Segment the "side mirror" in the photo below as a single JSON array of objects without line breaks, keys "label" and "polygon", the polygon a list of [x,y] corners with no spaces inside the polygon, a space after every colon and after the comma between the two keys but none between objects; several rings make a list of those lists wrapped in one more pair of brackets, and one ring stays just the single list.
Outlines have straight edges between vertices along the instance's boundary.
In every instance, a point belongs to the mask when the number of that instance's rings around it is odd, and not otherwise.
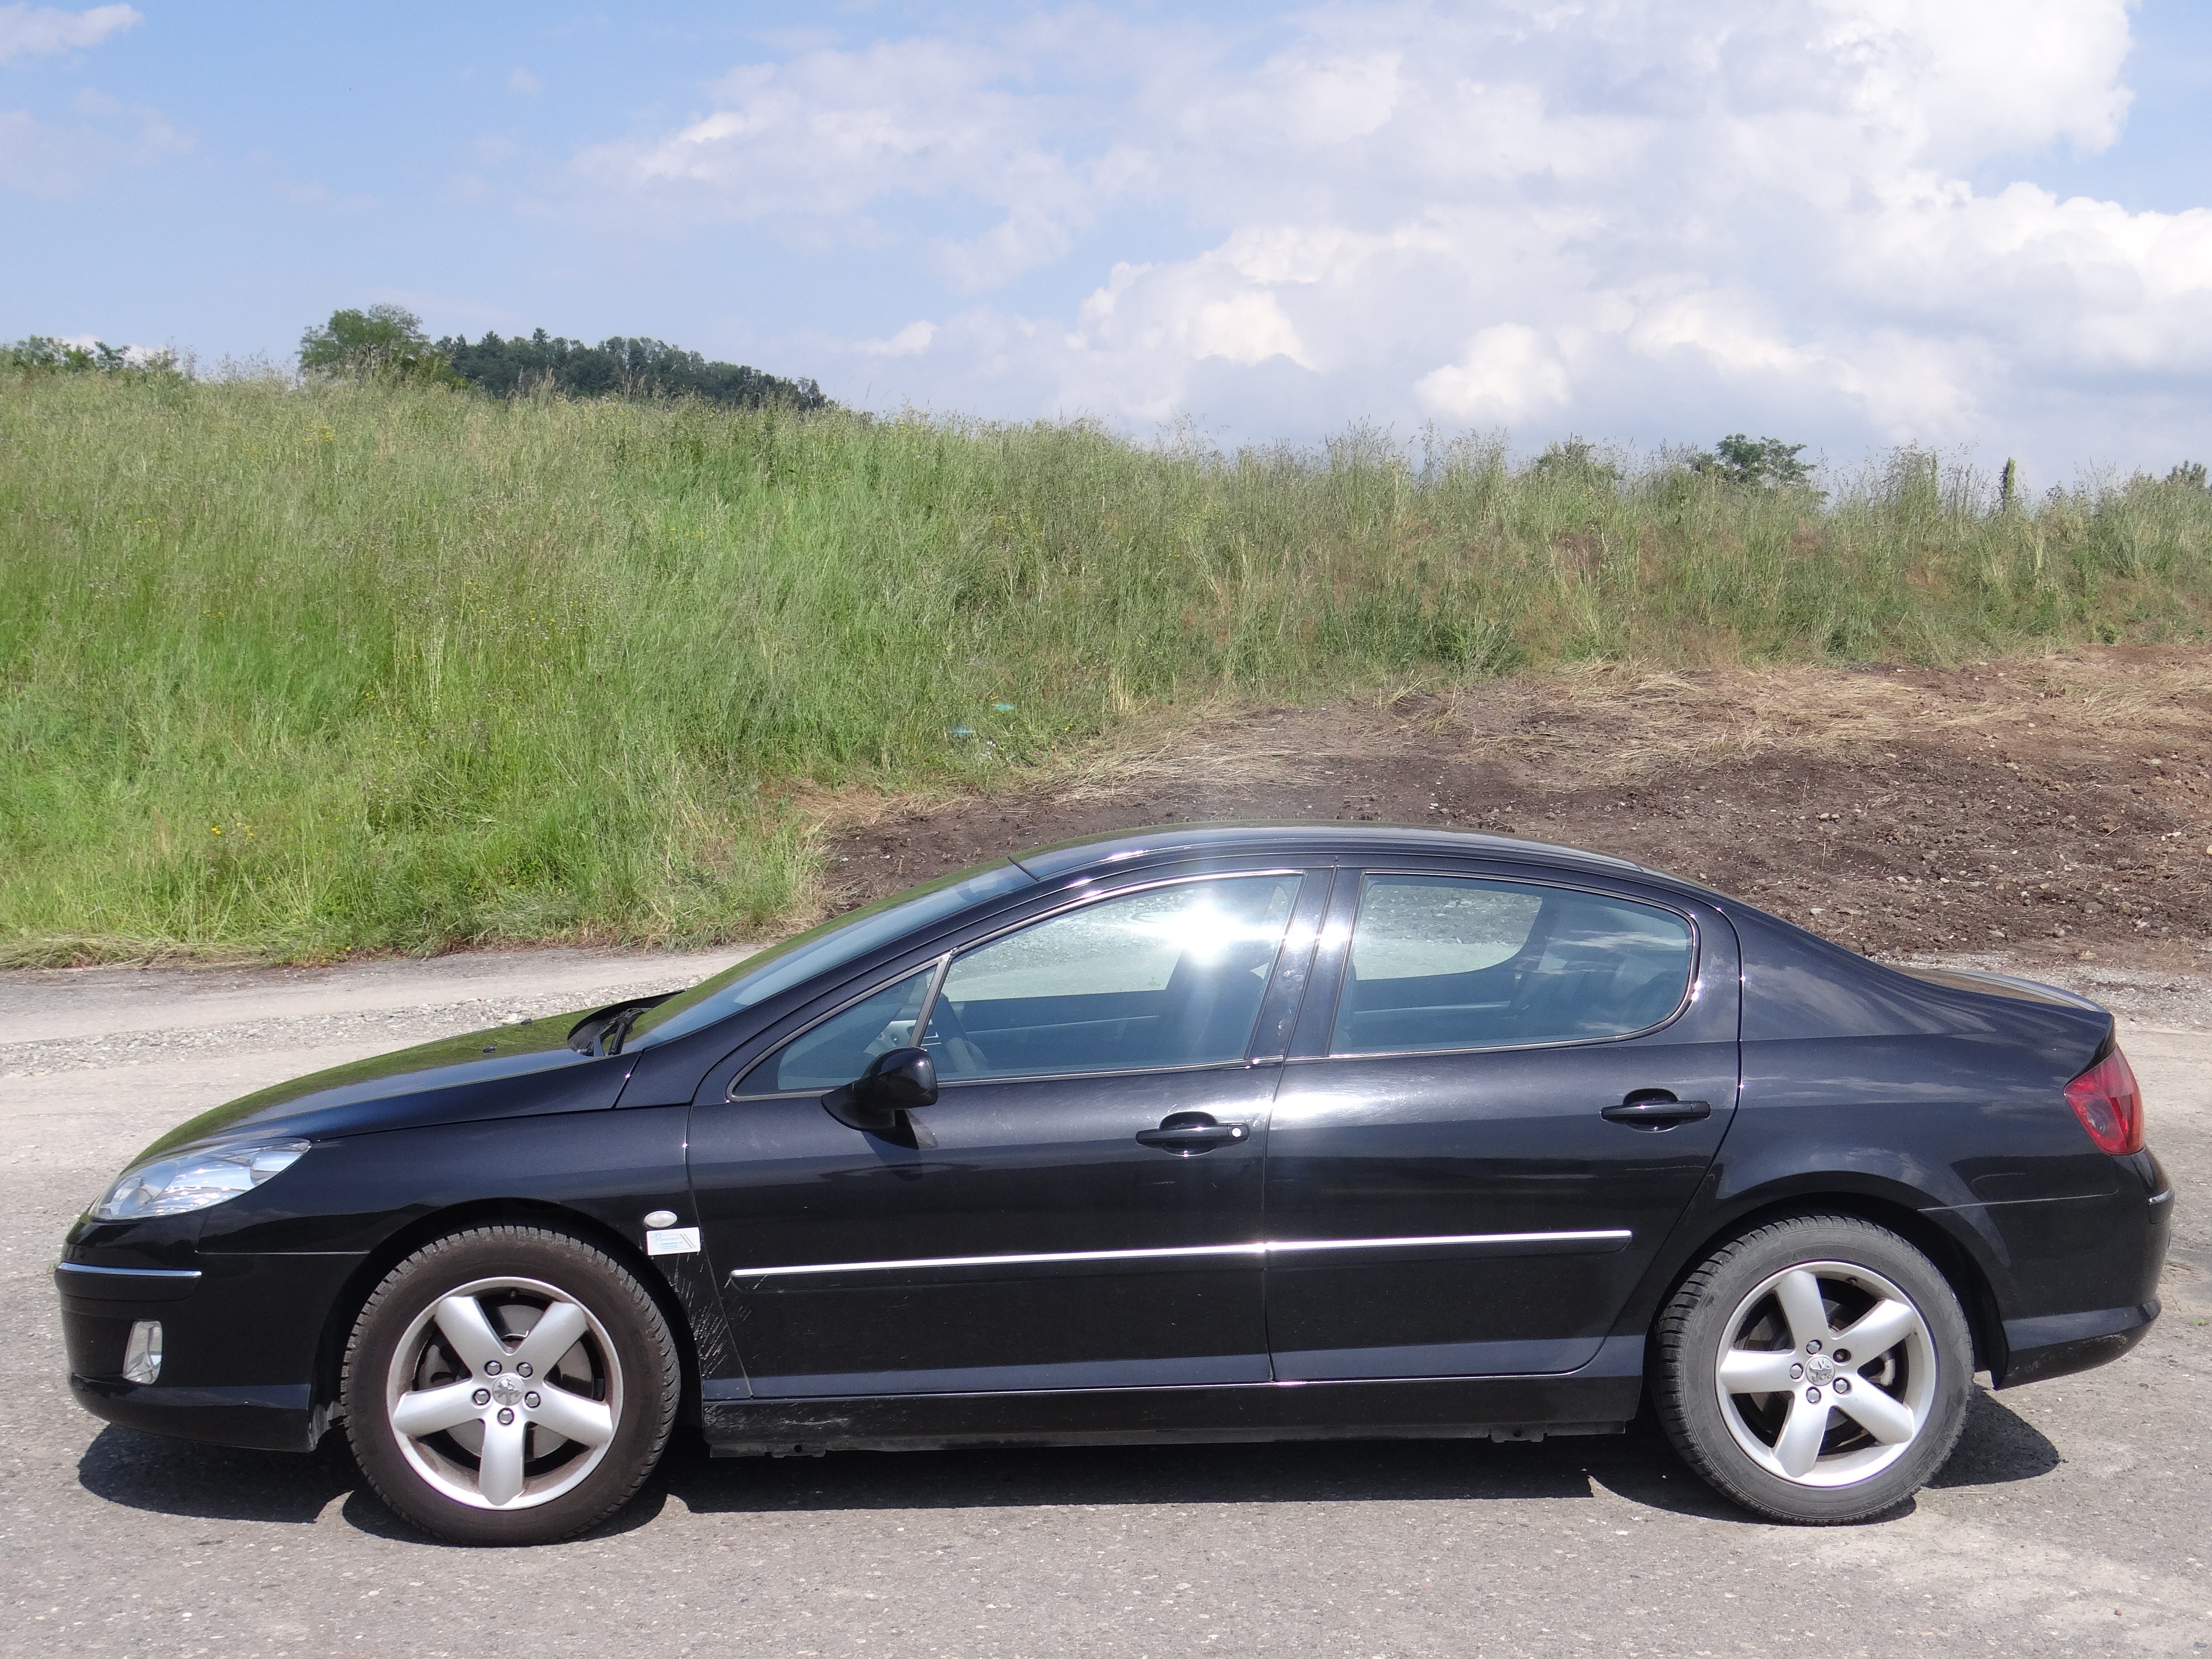
[{"label": "side mirror", "polygon": [[921,1047],[894,1048],[877,1056],[853,1087],[860,1103],[886,1110],[908,1110],[934,1104],[939,1094],[933,1058]]},{"label": "side mirror", "polygon": [[860,1130],[876,1132],[895,1126],[901,1113],[933,1104],[939,1097],[933,1061],[924,1049],[911,1047],[891,1049],[874,1058],[860,1078],[823,1097],[823,1106],[836,1121]]}]

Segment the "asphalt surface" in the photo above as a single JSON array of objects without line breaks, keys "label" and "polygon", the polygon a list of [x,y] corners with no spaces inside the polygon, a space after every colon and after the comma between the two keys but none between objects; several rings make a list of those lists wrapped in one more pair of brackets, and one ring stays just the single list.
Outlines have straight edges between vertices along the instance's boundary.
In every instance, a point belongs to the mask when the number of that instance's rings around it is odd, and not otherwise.
[{"label": "asphalt surface", "polygon": [[[1650,1439],[1343,1444],[713,1461],[682,1444],[645,1497],[596,1534],[536,1552],[465,1551],[422,1540],[368,1496],[341,1449],[300,1458],[197,1447],[100,1425],[67,1396],[49,1267],[69,1223],[138,1146],[189,1113],[290,1074],[416,1040],[687,981],[726,960],[551,952],[309,971],[0,973],[15,1041],[0,1045],[0,1647],[21,1654],[759,1656],[1284,1655],[1401,1656],[2212,1652],[2212,1034],[2131,1024],[2124,1039],[2148,1097],[2152,1140],[2180,1187],[2164,1319],[2136,1353],[2106,1370],[1977,1399],[1958,1455],[1905,1516],[1875,1525],[1820,1531],[1758,1524],[1711,1497]],[[2159,1024],[2212,1025],[2212,1009],[2156,1006]]]}]

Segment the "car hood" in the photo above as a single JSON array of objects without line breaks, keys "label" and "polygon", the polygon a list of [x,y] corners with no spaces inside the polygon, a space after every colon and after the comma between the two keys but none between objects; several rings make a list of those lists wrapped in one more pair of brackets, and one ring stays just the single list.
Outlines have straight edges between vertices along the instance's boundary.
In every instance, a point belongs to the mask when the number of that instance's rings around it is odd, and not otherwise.
[{"label": "car hood", "polygon": [[579,1021],[599,1011],[586,1009],[438,1040],[306,1075],[229,1101],[175,1127],[144,1150],[141,1160],[190,1143],[264,1134],[319,1139],[419,1125],[605,1108],[613,1105],[635,1057],[586,1055],[568,1047],[568,1035]]}]

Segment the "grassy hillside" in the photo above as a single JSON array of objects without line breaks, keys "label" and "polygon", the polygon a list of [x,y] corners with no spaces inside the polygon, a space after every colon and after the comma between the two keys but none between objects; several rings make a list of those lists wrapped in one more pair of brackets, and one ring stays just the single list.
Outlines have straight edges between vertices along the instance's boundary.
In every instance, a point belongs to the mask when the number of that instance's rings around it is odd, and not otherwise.
[{"label": "grassy hillside", "polygon": [[1433,683],[1570,658],[1958,659],[2079,640],[2204,638],[2212,624],[2212,493],[2157,482],[1994,511],[1910,459],[1828,502],[1663,470],[1625,481],[1571,459],[1515,471],[1472,449],[1411,465],[1382,444],[1347,439],[1325,456],[1163,454],[1066,425],[987,428],[637,404],[496,403],[433,390],[191,384],[82,375],[0,386],[0,951],[15,961],[83,959],[167,949],[285,955],[562,937],[693,941],[754,931],[805,900],[807,867],[793,786],[973,777],[1027,761],[1163,701]]}]

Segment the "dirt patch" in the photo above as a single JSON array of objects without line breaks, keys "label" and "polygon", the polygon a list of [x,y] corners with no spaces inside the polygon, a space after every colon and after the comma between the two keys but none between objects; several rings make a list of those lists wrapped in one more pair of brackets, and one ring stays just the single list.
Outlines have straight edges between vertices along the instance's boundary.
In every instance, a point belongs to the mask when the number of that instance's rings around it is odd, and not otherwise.
[{"label": "dirt patch", "polygon": [[2000,950],[2014,958],[2107,962],[2179,972],[2212,968],[2212,653],[2198,648],[2118,647],[1944,671],[1884,666],[1647,672],[1615,666],[1492,683],[1448,696],[1418,694],[1306,707],[1207,710],[991,794],[942,802],[845,798],[828,841],[830,890],[838,909],[1003,852],[1097,832],[1184,821],[1378,822],[1491,831],[1607,851],[1711,884],[1869,954],[1919,956]]}]

